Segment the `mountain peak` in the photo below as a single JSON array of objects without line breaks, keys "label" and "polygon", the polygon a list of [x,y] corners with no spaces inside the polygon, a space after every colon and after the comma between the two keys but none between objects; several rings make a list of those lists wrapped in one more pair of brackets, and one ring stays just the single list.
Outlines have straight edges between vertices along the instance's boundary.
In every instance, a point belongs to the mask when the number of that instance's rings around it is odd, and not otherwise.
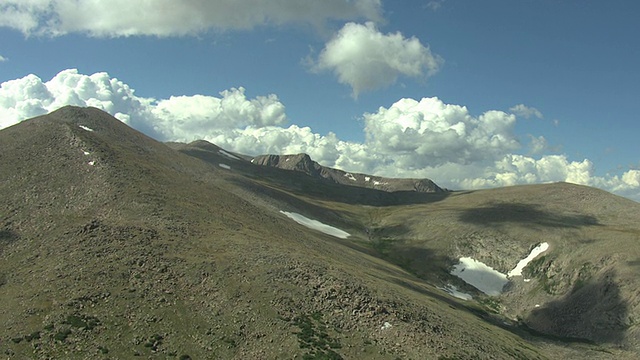
[{"label": "mountain peak", "polygon": [[427,193],[436,192],[442,192],[446,191],[429,179],[395,178],[390,178],[350,172],[323,166],[312,160],[308,154],[304,153],[290,155],[263,155],[255,157],[251,160],[254,164],[301,172],[315,178],[326,180],[339,184],[353,186],[375,189],[388,192],[403,191],[411,191]]}]

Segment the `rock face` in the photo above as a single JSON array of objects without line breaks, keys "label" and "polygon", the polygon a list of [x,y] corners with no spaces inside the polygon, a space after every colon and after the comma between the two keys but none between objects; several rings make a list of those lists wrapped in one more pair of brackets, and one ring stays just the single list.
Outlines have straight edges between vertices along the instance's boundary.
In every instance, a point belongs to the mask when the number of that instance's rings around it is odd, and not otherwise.
[{"label": "rock face", "polygon": [[323,166],[312,160],[308,154],[301,153],[293,155],[263,155],[255,157],[250,161],[254,164],[301,172],[315,178],[327,180],[338,184],[380,190],[388,192],[405,191],[413,191],[423,193],[446,192],[430,179],[388,178],[357,173],[346,172],[341,170]]}]

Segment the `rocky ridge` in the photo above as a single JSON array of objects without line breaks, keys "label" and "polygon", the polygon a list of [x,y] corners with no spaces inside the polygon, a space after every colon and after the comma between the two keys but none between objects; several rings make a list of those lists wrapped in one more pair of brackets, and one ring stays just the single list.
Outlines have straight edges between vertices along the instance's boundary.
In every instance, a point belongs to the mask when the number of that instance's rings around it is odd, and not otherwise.
[{"label": "rocky ridge", "polygon": [[427,193],[440,192],[446,191],[429,179],[389,178],[345,171],[323,166],[312,160],[308,154],[302,153],[291,155],[263,155],[252,158],[251,162],[257,165],[274,167],[282,169],[301,172],[317,179],[322,179],[343,185],[360,187],[380,190],[388,192],[405,191],[411,191]]}]

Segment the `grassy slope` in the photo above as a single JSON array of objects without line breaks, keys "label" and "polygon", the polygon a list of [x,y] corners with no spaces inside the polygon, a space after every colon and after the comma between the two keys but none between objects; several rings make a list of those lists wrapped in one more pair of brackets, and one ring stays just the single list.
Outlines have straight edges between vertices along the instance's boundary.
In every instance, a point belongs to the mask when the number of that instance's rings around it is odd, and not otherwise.
[{"label": "grassy slope", "polygon": [[[450,238],[456,231],[462,204],[477,208],[461,194],[407,206],[374,206],[357,204],[366,194],[345,202],[307,197],[279,182],[259,180],[259,173],[245,176],[232,171],[181,154],[135,132],[96,111],[67,108],[48,117],[29,121],[0,132],[0,258],[0,336],[0,351],[12,358],[129,358],[135,355],[163,358],[187,355],[197,358],[291,358],[294,354],[329,358],[336,355],[346,358],[542,358],[578,352],[532,336],[515,328],[496,326],[496,320],[479,305],[457,301],[432,286],[458,253],[450,253],[451,241],[436,241],[440,235]],[[338,240],[297,225],[277,212],[281,209],[296,211],[343,228],[355,235],[348,241]],[[529,243],[523,240],[514,246],[525,253]],[[622,219],[615,225],[623,231],[631,231]],[[591,346],[578,344],[578,351],[593,351]],[[77,124],[93,127],[94,133],[81,130]],[[381,327],[386,321],[393,327],[382,331]],[[386,237],[388,245],[377,244]]]}]

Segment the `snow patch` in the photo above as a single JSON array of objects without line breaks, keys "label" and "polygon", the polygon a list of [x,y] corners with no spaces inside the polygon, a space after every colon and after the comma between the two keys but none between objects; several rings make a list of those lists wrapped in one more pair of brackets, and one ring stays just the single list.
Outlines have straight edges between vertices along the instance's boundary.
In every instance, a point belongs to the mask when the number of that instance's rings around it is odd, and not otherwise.
[{"label": "snow patch", "polygon": [[451,295],[455,297],[466,301],[467,300],[471,300],[474,298],[469,294],[461,292],[454,286],[450,284],[446,284],[448,285],[442,288],[438,288],[440,289]]},{"label": "snow patch", "polygon": [[343,175],[349,179],[349,180],[353,181],[357,181],[355,177],[350,173],[345,173],[345,175]]},{"label": "snow patch", "polygon": [[455,265],[450,274],[455,275],[487,295],[494,296],[500,295],[504,286],[508,283],[508,279],[506,275],[492,268],[481,262],[469,257],[463,257],[459,259],[459,264]]},{"label": "snow patch", "polygon": [[365,176],[365,181],[368,182],[369,182],[371,178],[369,176]]},{"label": "snow patch", "polygon": [[388,184],[387,182],[383,182],[375,181],[374,179],[373,184],[376,185],[386,185]]},{"label": "snow patch", "polygon": [[86,155],[90,155],[90,153],[86,151],[83,151],[83,154]]},{"label": "snow patch", "polygon": [[522,276],[522,272],[529,262],[533,260],[538,256],[549,248],[549,244],[546,242],[544,242],[539,244],[532,250],[528,256],[520,261],[513,270],[512,270],[507,274],[509,277],[516,276]]},{"label": "snow patch", "polygon": [[381,326],[381,330],[385,330],[389,329],[393,327],[391,323],[387,322],[383,322],[385,323]]},{"label": "snow patch", "polygon": [[307,218],[302,215],[296,213],[281,211],[279,211],[291,219],[302,225],[312,229],[317,230],[326,234],[334,236],[340,238],[345,239],[351,235],[344,231],[326,224],[322,223],[318,221]]},{"label": "snow patch", "polygon": [[219,167],[229,170],[231,170],[231,167],[229,165],[222,163],[217,164],[219,165]]},{"label": "snow patch", "polygon": [[240,158],[232,154],[221,149],[217,152],[222,155],[227,157],[231,159],[237,160],[241,160]]},{"label": "snow patch", "polygon": [[95,161],[92,161],[88,162],[88,165],[94,166],[95,165]]},{"label": "snow patch", "polygon": [[79,127],[87,131],[91,132],[95,131],[94,130],[88,127],[83,125],[79,125]]}]

